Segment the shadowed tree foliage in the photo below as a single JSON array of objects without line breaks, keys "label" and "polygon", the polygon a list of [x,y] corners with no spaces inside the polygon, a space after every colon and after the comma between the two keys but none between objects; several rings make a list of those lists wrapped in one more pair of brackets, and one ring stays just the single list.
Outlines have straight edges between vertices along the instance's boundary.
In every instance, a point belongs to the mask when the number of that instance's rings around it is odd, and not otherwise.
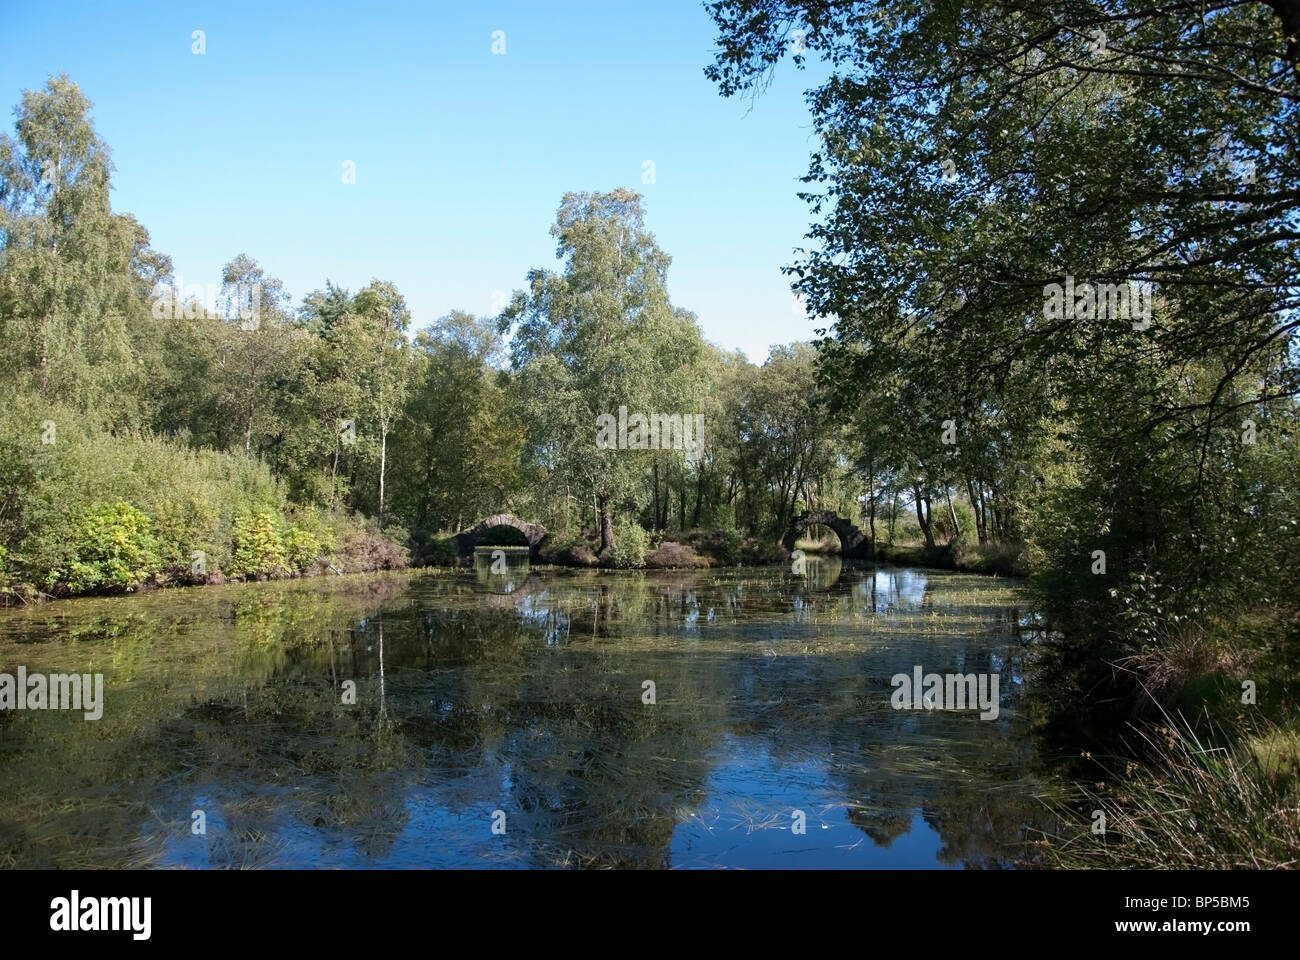
[{"label": "shadowed tree foliage", "polygon": [[830,76],[807,95],[818,139],[803,193],[815,217],[807,248],[789,270],[814,313],[827,318],[820,370],[833,407],[870,440],[871,461],[901,472],[929,542],[924,503],[939,517],[963,489],[984,538],[1028,538],[1052,623],[1085,649],[1070,655],[1102,682],[1114,657],[1165,652],[1179,632],[1192,628],[1223,644],[1245,611],[1271,611],[1281,632],[1293,620],[1300,546],[1300,489],[1276,470],[1283,463],[1298,476],[1296,395],[1300,392],[1300,213],[1295,4],[1242,2],[1182,7],[1109,2],[966,4],[725,0],[707,5],[720,31],[716,60],[706,71],[724,95],[757,94],[781,59],[821,58]]}]

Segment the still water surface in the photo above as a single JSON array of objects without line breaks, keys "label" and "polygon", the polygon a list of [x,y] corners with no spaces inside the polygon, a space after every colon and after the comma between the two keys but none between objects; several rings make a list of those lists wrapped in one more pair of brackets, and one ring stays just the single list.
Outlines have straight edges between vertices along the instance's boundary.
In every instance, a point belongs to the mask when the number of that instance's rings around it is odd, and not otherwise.
[{"label": "still water surface", "polygon": [[[537,866],[942,868],[1013,865],[1027,826],[1041,818],[1045,773],[1026,715],[1026,596],[1013,580],[810,559],[806,578],[779,567],[676,572],[598,572],[528,567],[525,554],[511,553],[506,574],[492,574],[490,557],[480,553],[475,569],[160,591],[146,596],[65,602],[0,614],[0,672],[103,672],[107,699],[102,720],[56,711],[0,711],[0,867],[533,867]],[[892,710],[890,678],[918,665],[927,671],[1000,674],[1000,712],[993,721],[971,712]],[[793,831],[800,810],[807,832]]]}]

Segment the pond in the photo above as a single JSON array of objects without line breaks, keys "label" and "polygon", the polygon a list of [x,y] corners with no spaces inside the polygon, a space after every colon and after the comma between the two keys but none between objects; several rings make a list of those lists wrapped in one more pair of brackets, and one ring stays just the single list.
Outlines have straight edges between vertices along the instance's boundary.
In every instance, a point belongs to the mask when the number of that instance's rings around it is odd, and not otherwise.
[{"label": "pond", "polygon": [[[102,717],[55,709],[0,710],[0,867],[846,867],[948,868],[1013,866],[1028,827],[1041,819],[1047,774],[1027,716],[1027,595],[1015,581],[809,557],[804,577],[780,567],[644,572],[529,568],[527,550],[479,551],[474,568],[172,590],[131,597],[66,601],[0,613],[0,674],[103,674]],[[893,677],[916,671],[996,676],[997,711],[898,708]]]}]

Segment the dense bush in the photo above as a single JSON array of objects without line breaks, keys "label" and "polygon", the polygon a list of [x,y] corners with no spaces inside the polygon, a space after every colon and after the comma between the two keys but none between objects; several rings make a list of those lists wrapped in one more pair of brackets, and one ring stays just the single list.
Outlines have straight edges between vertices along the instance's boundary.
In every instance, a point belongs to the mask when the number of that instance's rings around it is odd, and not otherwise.
[{"label": "dense bush", "polygon": [[739,563],[749,565],[757,565],[770,563],[783,562],[788,556],[782,546],[768,538],[760,537],[748,537],[741,540],[739,547]]},{"label": "dense bush", "polygon": [[716,530],[710,531],[694,530],[680,536],[680,541],[689,546],[698,554],[713,565],[724,566],[733,566],[741,561],[741,537],[733,530]]},{"label": "dense bush", "polygon": [[958,525],[955,537],[946,503],[934,513],[934,531],[936,539],[942,542],[956,539],[964,543],[974,543],[978,540],[976,520],[974,510],[965,501],[955,500],[952,506],[957,518]]},{"label": "dense bush", "polygon": [[335,554],[336,564],[341,573],[352,573],[400,569],[410,565],[410,554],[407,548],[388,538],[371,522],[356,518],[340,534]]},{"label": "dense bush", "polygon": [[595,544],[590,543],[582,534],[570,534],[554,533],[541,544],[538,551],[541,560],[545,563],[569,566],[591,567],[597,565]]},{"label": "dense bush", "polygon": [[305,571],[317,562],[324,550],[324,546],[315,534],[310,530],[295,525],[286,530],[282,538],[285,559],[289,567],[296,571]]},{"label": "dense bush", "polygon": [[[7,598],[48,593],[123,590],[147,582],[201,582],[230,577],[271,576],[310,571],[318,558],[348,572],[403,566],[404,549],[391,541],[398,533],[357,532],[363,521],[351,515],[291,504],[265,464],[242,454],[193,449],[174,439],[139,433],[113,435],[81,414],[0,385],[0,492],[0,594]],[[336,548],[347,535],[344,564],[334,561]]]},{"label": "dense bush", "polygon": [[644,566],[649,546],[649,536],[645,529],[635,520],[626,520],[620,517],[614,523],[614,547],[611,558],[612,566],[619,568],[639,568]]},{"label": "dense bush", "polygon": [[[150,519],[126,502],[119,501],[113,504],[100,504],[80,518],[75,539],[76,559],[70,563],[63,578],[69,591],[76,593],[118,589],[131,590],[156,576],[162,567]],[[51,585],[55,574],[47,576],[47,584]]]},{"label": "dense bush", "polygon": [[411,563],[417,566],[453,566],[459,563],[459,549],[455,536],[436,536],[420,531],[411,536]]},{"label": "dense bush", "polygon": [[691,546],[672,541],[664,541],[646,555],[645,565],[654,568],[691,568],[708,564],[706,560],[702,559]]},{"label": "dense bush", "polygon": [[283,575],[289,571],[283,541],[277,529],[275,518],[268,512],[263,512],[251,517],[245,516],[236,518],[232,535],[232,559],[225,573],[234,577],[250,577]]}]

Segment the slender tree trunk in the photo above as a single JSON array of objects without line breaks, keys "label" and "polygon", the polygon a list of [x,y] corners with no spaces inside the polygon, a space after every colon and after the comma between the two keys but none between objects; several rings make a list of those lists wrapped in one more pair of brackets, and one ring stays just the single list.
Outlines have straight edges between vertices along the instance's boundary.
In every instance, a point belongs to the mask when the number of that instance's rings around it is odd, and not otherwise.
[{"label": "slender tree trunk", "polygon": [[654,519],[655,529],[662,529],[660,522],[659,472],[659,465],[657,456],[652,462],[652,511]]},{"label": "slender tree trunk", "polygon": [[679,477],[678,507],[679,519],[679,530],[685,530],[686,526],[685,522],[686,514],[686,473],[684,464],[680,470]]},{"label": "slender tree trunk", "polygon": [[598,559],[607,560],[611,557],[615,543],[612,516],[609,506],[609,495],[597,495],[597,504],[600,544],[598,551]]},{"label": "slender tree trunk", "polygon": [[874,483],[869,483],[868,511],[869,533],[872,543],[873,551],[876,539],[876,534],[875,523],[877,506],[874,491]]},{"label": "slender tree trunk", "polygon": [[61,178],[62,145],[60,140],[59,147],[59,158],[56,162],[53,190],[50,207],[52,221],[55,225],[52,243],[53,265],[53,287],[50,308],[46,322],[42,331],[42,346],[40,388],[41,396],[45,395],[48,387],[49,339],[56,326],[59,296],[58,224],[61,218],[59,206],[58,188]]},{"label": "slender tree trunk", "polygon": [[382,532],[384,521],[385,489],[386,454],[386,448],[387,424],[381,420],[381,459],[379,479],[378,525]]},{"label": "slender tree trunk", "polygon": [[331,472],[332,495],[331,504],[331,510],[337,513],[338,506],[337,483],[339,451],[339,438],[336,430],[335,436]]},{"label": "slender tree trunk", "polygon": [[959,539],[960,532],[951,493],[951,488],[945,485],[945,489],[952,528],[952,536],[950,539],[950,543],[954,542]]},{"label": "slender tree trunk", "polygon": [[703,492],[705,483],[705,475],[701,465],[696,472],[696,490],[693,510],[692,513],[692,528],[698,528],[699,526]]},{"label": "slender tree trunk", "polygon": [[[40,390],[42,397],[46,394],[48,386],[48,366],[49,358],[48,349],[50,330],[53,326],[55,314],[55,309],[52,303],[51,310],[41,337],[42,341],[41,347],[40,376]],[[57,298],[57,289],[55,294]]]},{"label": "slender tree trunk", "polygon": [[430,490],[435,466],[432,447],[432,441],[426,449],[426,468],[424,472],[425,480],[424,487],[419,498],[417,526],[422,529],[427,528],[428,517],[430,502]]},{"label": "slender tree trunk", "polygon": [[919,486],[913,484],[915,506],[918,523],[924,536],[925,544],[928,549],[933,549],[935,545],[930,521],[928,515],[928,510],[923,509],[923,504],[928,500],[922,496]]},{"label": "slender tree trunk", "polygon": [[983,546],[986,542],[986,534],[981,506],[976,496],[973,482],[968,476],[966,479],[966,486],[968,495],[975,518],[978,542]]}]

